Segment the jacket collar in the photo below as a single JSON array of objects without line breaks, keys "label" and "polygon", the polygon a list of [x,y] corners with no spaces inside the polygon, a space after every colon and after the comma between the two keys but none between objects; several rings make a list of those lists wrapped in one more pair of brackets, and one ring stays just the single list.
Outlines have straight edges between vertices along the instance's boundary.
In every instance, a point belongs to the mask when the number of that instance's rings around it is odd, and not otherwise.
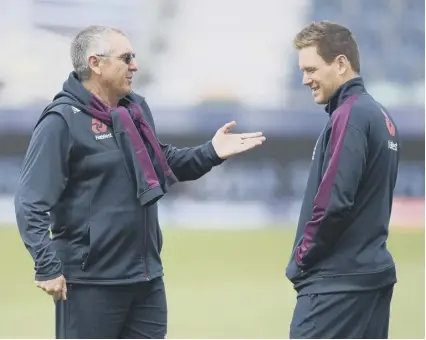
[{"label": "jacket collar", "polygon": [[328,103],[325,107],[325,111],[331,116],[334,111],[340,106],[350,97],[356,94],[366,93],[366,90],[364,84],[363,78],[358,76],[358,77],[352,79],[341,85],[333,94],[329,99]]}]

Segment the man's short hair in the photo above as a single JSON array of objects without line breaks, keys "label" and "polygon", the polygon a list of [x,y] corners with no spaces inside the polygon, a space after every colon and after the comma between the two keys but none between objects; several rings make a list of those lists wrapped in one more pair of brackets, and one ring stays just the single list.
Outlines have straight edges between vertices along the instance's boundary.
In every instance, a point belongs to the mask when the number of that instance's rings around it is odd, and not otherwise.
[{"label": "man's short hair", "polygon": [[90,76],[91,72],[88,61],[89,56],[97,54],[108,54],[111,52],[111,48],[108,37],[112,34],[118,34],[126,36],[124,32],[116,28],[107,26],[93,25],[82,30],[76,35],[71,44],[70,55],[71,53],[71,59],[74,70],[81,81],[88,80]]},{"label": "man's short hair", "polygon": [[322,57],[327,64],[331,64],[338,55],[345,55],[352,67],[353,71],[359,74],[360,72],[360,64],[358,46],[351,32],[347,27],[328,21],[320,21],[318,22],[314,22],[301,30],[296,36],[293,41],[294,47],[298,50],[305,48],[305,47],[316,46],[318,55]]}]

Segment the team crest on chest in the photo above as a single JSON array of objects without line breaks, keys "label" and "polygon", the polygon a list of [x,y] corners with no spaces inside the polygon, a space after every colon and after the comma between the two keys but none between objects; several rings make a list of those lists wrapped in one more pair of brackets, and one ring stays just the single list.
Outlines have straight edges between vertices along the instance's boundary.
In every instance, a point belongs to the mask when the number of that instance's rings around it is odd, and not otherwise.
[{"label": "team crest on chest", "polygon": [[112,133],[106,133],[108,130],[108,128],[106,124],[95,118],[93,118],[92,121],[92,131],[95,135],[95,139],[97,140],[101,140],[109,138],[112,138]]}]

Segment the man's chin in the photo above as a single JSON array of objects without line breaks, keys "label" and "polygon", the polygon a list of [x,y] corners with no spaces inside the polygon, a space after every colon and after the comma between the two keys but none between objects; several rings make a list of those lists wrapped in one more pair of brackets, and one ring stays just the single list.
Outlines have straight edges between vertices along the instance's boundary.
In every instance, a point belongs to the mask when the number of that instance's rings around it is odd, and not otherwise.
[{"label": "man's chin", "polygon": [[128,95],[134,90],[131,89],[133,88],[129,86],[129,87],[124,88],[122,91],[122,97],[124,97]]},{"label": "man's chin", "polygon": [[316,104],[321,105],[327,104],[328,101],[326,100],[321,96],[316,96],[318,97],[314,97],[314,100]]}]

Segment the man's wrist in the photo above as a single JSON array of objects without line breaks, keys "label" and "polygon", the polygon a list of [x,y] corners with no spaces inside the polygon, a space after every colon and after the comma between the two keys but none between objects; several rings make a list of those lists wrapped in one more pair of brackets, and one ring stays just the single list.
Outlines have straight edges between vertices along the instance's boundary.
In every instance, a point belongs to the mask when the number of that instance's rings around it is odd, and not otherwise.
[{"label": "man's wrist", "polygon": [[205,144],[208,150],[209,154],[214,166],[219,165],[225,161],[225,159],[220,158],[215,149],[213,145],[213,143],[211,140]]},{"label": "man's wrist", "polygon": [[60,263],[54,267],[51,271],[45,273],[41,273],[36,271],[35,276],[35,280],[38,281],[43,281],[52,280],[63,275],[63,268],[62,263]]}]

